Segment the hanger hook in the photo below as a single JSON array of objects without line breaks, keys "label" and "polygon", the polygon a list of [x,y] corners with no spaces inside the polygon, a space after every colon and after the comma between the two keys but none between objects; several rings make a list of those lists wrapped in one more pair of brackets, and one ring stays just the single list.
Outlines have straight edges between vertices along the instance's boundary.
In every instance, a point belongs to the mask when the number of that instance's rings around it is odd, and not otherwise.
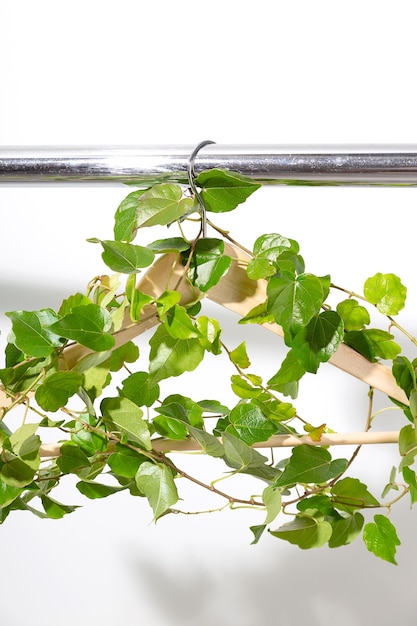
[{"label": "hanger hook", "polygon": [[194,149],[189,158],[187,171],[188,175],[189,184],[198,202],[200,208],[200,212],[202,220],[201,231],[204,238],[207,234],[207,222],[206,209],[203,201],[198,191],[194,182],[195,174],[195,160],[197,156],[199,151],[205,146],[210,144],[214,144],[216,142],[209,140],[205,140],[198,144]]}]

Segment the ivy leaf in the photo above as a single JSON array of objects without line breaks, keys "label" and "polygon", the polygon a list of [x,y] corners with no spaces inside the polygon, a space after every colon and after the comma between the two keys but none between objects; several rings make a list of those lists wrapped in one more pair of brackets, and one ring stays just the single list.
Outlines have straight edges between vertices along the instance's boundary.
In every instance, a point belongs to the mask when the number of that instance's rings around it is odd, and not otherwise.
[{"label": "ivy leaf", "polygon": [[378,557],[391,563],[396,565],[397,563],[395,559],[396,547],[401,544],[396,532],[395,528],[389,519],[385,516],[378,514],[374,516],[374,521],[366,524],[363,531],[363,539],[367,549]]},{"label": "ivy leaf", "polygon": [[411,503],[411,506],[417,502],[417,480],[416,476],[415,471],[408,467],[404,467],[402,471],[403,477],[405,481],[409,487],[409,491]]},{"label": "ivy leaf", "polygon": [[166,225],[174,222],[192,210],[193,204],[193,199],[183,197],[182,188],[178,184],[161,183],[153,186],[138,197],[136,227],[139,228],[148,227],[156,225]]},{"label": "ivy leaf", "polygon": [[225,452],[224,447],[220,441],[213,435],[209,433],[204,430],[188,425],[186,427],[189,433],[200,445],[203,451],[208,455],[214,457],[220,458],[224,456]]},{"label": "ivy leaf", "polygon": [[196,321],[196,326],[200,332],[199,341],[206,350],[216,355],[220,354],[222,349],[220,341],[220,337],[222,330],[219,323],[216,319],[203,316],[199,316]]},{"label": "ivy leaf", "polygon": [[0,478],[0,509],[6,507],[12,503],[15,499],[19,497],[24,488],[10,485],[5,482]]},{"label": "ivy leaf", "polygon": [[330,523],[326,521],[316,519],[316,518],[304,515],[299,515],[292,521],[283,525],[276,530],[269,532],[274,536],[287,541],[292,544],[296,545],[302,549],[307,549],[321,547],[329,540],[332,534],[332,527]]},{"label": "ivy leaf", "polygon": [[143,411],[133,402],[126,397],[117,397],[113,398],[104,398],[101,404],[101,409],[104,419],[109,427],[118,431],[127,436],[129,440],[137,442],[147,450],[151,450],[150,431],[147,423],[143,418]]},{"label": "ivy leaf", "polygon": [[319,315],[312,318],[308,324],[297,333],[292,342],[291,346],[296,357],[305,370],[312,373],[316,373],[320,363],[327,362],[337,349],[343,338],[344,334],[343,323],[338,313],[334,311],[324,311]]},{"label": "ivy leaf", "polygon": [[118,371],[122,368],[125,363],[132,363],[136,362],[139,356],[139,347],[130,340],[112,351],[108,363],[110,371],[114,372]]},{"label": "ivy leaf", "polygon": [[307,371],[302,367],[293,350],[289,350],[289,351],[281,364],[281,366],[277,373],[268,380],[268,388],[279,392],[289,396],[295,399],[298,394],[298,382]]},{"label": "ivy leaf", "polygon": [[305,327],[308,323],[319,311],[324,299],[323,287],[320,279],[312,274],[305,274],[295,277],[287,272],[282,272],[282,274],[273,276],[269,279],[267,288],[268,306],[268,311],[272,313],[276,322],[281,325],[285,333],[293,337],[301,328]]},{"label": "ivy leaf", "polygon": [[7,312],[6,315],[11,319],[15,345],[25,354],[29,356],[40,357],[46,357],[50,355],[56,347],[62,346],[63,342],[59,334],[52,330],[51,326],[59,319],[56,313],[50,309],[43,309],[39,311],[21,311]]},{"label": "ivy leaf", "polygon": [[347,459],[342,459],[332,460],[331,455],[325,448],[317,447],[306,444],[303,444],[293,448],[292,455],[283,472],[274,485],[275,487],[296,484],[322,484],[334,478],[345,471],[347,465]]},{"label": "ivy leaf", "polygon": [[114,236],[117,241],[123,241],[130,242],[136,237],[138,201],[140,196],[144,194],[146,190],[142,189],[130,193],[127,197],[123,199],[118,208],[115,215],[114,232]]},{"label": "ivy leaf", "polygon": [[261,524],[263,525],[259,525],[251,526],[250,529],[255,537],[251,543],[251,545],[254,545],[258,543],[264,532],[266,528],[266,524]]},{"label": "ivy leaf", "polygon": [[83,382],[83,377],[76,372],[66,371],[61,372],[56,372],[47,377],[43,384],[38,387],[35,394],[35,399],[39,406],[46,411],[54,412],[67,404],[69,397],[75,394]]},{"label": "ivy leaf", "polygon": [[363,356],[370,361],[373,362],[377,361],[374,348],[370,339],[365,333],[364,331],[357,331],[353,330],[346,333],[344,337],[344,343]]},{"label": "ivy leaf", "polygon": [[379,506],[379,502],[368,490],[367,486],[355,478],[345,477],[334,484],[331,491],[333,504],[337,509],[351,513],[355,510],[367,507]]},{"label": "ivy leaf", "polygon": [[223,255],[224,249],[224,241],[216,238],[202,238],[197,242],[188,273],[190,281],[203,292],[207,291],[218,283],[222,277],[226,274],[231,264],[231,257]]},{"label": "ivy leaf", "polygon": [[60,307],[58,311],[58,316],[63,317],[69,313],[71,313],[72,309],[76,306],[84,305],[94,303],[88,297],[80,293],[76,293],[63,300]]},{"label": "ivy leaf", "polygon": [[242,342],[239,346],[230,352],[229,357],[232,363],[240,368],[244,369],[248,368],[251,364],[248,356],[246,346],[246,342]]},{"label": "ivy leaf", "polygon": [[3,440],[3,448],[0,454],[0,478],[8,485],[19,488],[27,486],[31,483],[40,464],[39,450],[41,442],[40,438],[36,433],[39,424],[25,424],[20,427],[5,441]]},{"label": "ivy leaf", "polygon": [[328,543],[330,548],[334,548],[349,544],[358,536],[362,529],[364,522],[364,517],[360,513],[356,512],[354,514],[344,518],[333,520],[330,522],[332,526],[333,531]]},{"label": "ivy leaf", "polygon": [[274,521],[277,516],[281,510],[282,498],[280,490],[273,487],[270,485],[265,488],[262,494],[262,499],[266,507],[267,513],[266,518],[264,523],[267,525]]},{"label": "ivy leaf", "polygon": [[113,473],[120,477],[125,477],[133,480],[139,467],[143,462],[147,461],[147,457],[140,454],[135,451],[123,446],[118,446],[113,454],[111,454],[107,461],[108,464]]},{"label": "ivy leaf", "polygon": [[116,272],[130,274],[139,272],[141,268],[147,267],[152,264],[154,257],[154,253],[146,247],[131,244],[126,242],[106,240],[94,240],[90,239],[89,241],[100,243],[105,251],[102,254],[102,258],[105,264],[111,269]]},{"label": "ivy leaf", "polygon": [[366,280],[364,286],[364,295],[367,301],[375,305],[382,314],[389,315],[396,315],[404,307],[405,303],[407,290],[396,275],[392,274],[386,274],[378,273]]},{"label": "ivy leaf", "polygon": [[157,240],[147,245],[148,249],[157,254],[175,253],[184,252],[190,248],[190,243],[181,237],[172,237],[174,238],[169,238]]},{"label": "ivy leaf", "polygon": [[254,257],[268,259],[272,261],[277,261],[283,252],[291,251],[296,254],[299,252],[299,245],[295,240],[287,238],[277,233],[270,233],[261,236],[256,239],[253,248]]},{"label": "ivy leaf", "polygon": [[247,268],[247,274],[249,278],[256,281],[257,280],[271,276],[276,273],[276,268],[269,259],[263,258],[252,258],[249,262]]},{"label": "ivy leaf", "polygon": [[162,515],[174,504],[178,501],[178,495],[174,480],[171,471],[167,466],[160,464],[155,464],[148,462],[143,462],[140,466],[136,474],[135,479],[138,489],[146,496],[154,514],[155,521]]},{"label": "ivy leaf", "polygon": [[77,473],[80,469],[91,466],[91,463],[88,457],[76,443],[71,441],[68,441],[62,444],[60,452],[60,456],[56,459],[56,464],[64,474],[72,473]]},{"label": "ivy leaf", "polygon": [[401,347],[393,340],[394,336],[388,332],[378,329],[365,329],[361,331],[368,338],[372,345],[376,357],[388,360],[394,359],[401,351]]},{"label": "ivy leaf", "polygon": [[263,466],[267,460],[267,458],[249,446],[231,433],[223,432],[222,436],[225,453],[225,462],[231,467],[240,471],[253,469]]},{"label": "ivy leaf", "polygon": [[151,347],[150,354],[150,384],[153,385],[164,379],[181,375],[186,371],[192,371],[197,367],[204,357],[204,348],[201,344],[198,339],[177,339],[172,337],[163,325],[160,325],[150,340],[149,343]]},{"label": "ivy leaf", "polygon": [[164,319],[164,323],[165,327],[171,336],[175,338],[182,339],[200,338],[202,335],[189,316],[185,308],[177,304],[168,310]]},{"label": "ivy leaf", "polygon": [[246,379],[239,375],[231,375],[231,387],[233,391],[239,398],[246,399],[253,399],[258,397],[263,393],[263,389],[259,387],[255,387],[250,384]]},{"label": "ivy leaf", "polygon": [[77,489],[84,495],[90,499],[100,499],[114,494],[125,489],[125,486],[112,486],[104,484],[97,483],[93,481],[81,481],[76,484]]},{"label": "ivy leaf", "polygon": [[206,210],[217,213],[233,211],[240,204],[244,202],[253,192],[261,187],[261,184],[255,182],[248,177],[216,168],[204,171],[197,176],[195,182],[201,189],[200,194]]},{"label": "ivy leaf", "polygon": [[252,445],[257,442],[266,441],[276,432],[276,426],[264,416],[261,410],[258,406],[249,403],[247,404],[238,404],[230,413],[230,421],[239,438],[247,444]]},{"label": "ivy leaf", "polygon": [[399,387],[404,391],[408,398],[410,397],[412,391],[417,390],[416,375],[413,365],[406,356],[401,355],[395,358],[392,368],[392,372]]},{"label": "ivy leaf", "polygon": [[139,407],[144,406],[151,407],[159,397],[160,389],[158,384],[151,384],[148,372],[135,372],[123,381],[122,386],[121,394],[133,402]]},{"label": "ivy leaf", "polygon": [[90,304],[83,306],[77,306],[73,308],[72,312],[64,317],[60,320],[51,325],[51,330],[68,339],[74,340],[92,350],[99,352],[109,350],[114,346],[115,341],[113,336],[109,333],[112,329],[112,322],[110,314],[106,309],[94,304]]},{"label": "ivy leaf", "polygon": [[65,505],[44,494],[41,497],[42,504],[45,512],[49,518],[54,519],[61,519],[67,514],[74,512],[79,507],[76,505]]},{"label": "ivy leaf", "polygon": [[358,304],[358,300],[353,299],[347,299],[337,304],[336,309],[343,321],[346,331],[357,331],[361,330],[370,323],[370,316],[368,310],[364,307]]},{"label": "ivy leaf", "polygon": [[405,467],[412,465],[417,454],[417,434],[414,426],[410,424],[401,428],[399,435],[399,451],[402,458],[399,468],[400,471]]}]

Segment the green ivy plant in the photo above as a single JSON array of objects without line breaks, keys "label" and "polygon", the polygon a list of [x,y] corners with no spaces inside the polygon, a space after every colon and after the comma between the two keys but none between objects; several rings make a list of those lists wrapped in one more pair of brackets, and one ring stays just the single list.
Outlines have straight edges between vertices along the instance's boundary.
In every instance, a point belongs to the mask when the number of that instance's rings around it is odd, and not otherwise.
[{"label": "green ivy plant", "polygon": [[[389,330],[398,325],[393,317],[405,306],[406,290],[397,276],[378,274],[366,280],[362,294],[355,294],[332,284],[331,277],[308,274],[297,241],[273,232],[256,237],[246,269],[250,280],[267,280],[266,299],[238,322],[242,324],[280,324],[288,354],[266,382],[251,370],[246,343],[229,346],[224,342],[219,321],[203,314],[201,300],[227,274],[233,259],[225,253],[225,241],[233,241],[229,234],[207,218],[210,237],[201,226],[201,203],[210,216],[234,210],[261,186],[252,180],[232,172],[215,169],[197,175],[194,190],[185,184],[161,183],[131,191],[116,210],[113,239],[94,239],[110,272],[89,282],[85,293],[70,294],[56,311],[51,309],[11,311],[6,314],[12,324],[0,375],[2,399],[0,403],[0,522],[4,522],[13,511],[26,510],[41,518],[60,519],[78,507],[61,503],[52,495],[67,476],[75,477],[77,490],[92,500],[123,491],[148,500],[155,521],[168,514],[182,512],[179,477],[193,482],[223,500],[221,508],[253,508],[252,542],[256,544],[265,533],[305,549],[327,545],[331,548],[345,546],[361,535],[369,551],[393,564],[400,541],[389,515],[393,503],[407,495],[413,504],[417,499],[417,480],[413,466],[417,450],[417,359],[409,361]],[[399,464],[389,474],[382,497],[376,497],[362,481],[350,474],[359,446],[350,458],[333,458],[328,446],[319,444],[324,433],[332,432],[329,426],[308,424],[294,406],[300,381],[307,372],[315,374],[343,342],[370,360],[387,362],[409,402],[393,401],[404,413],[404,424],[399,436]],[[227,355],[231,368],[231,388],[236,399],[233,406],[226,406],[217,398],[203,400],[175,393],[161,398],[160,381],[200,368],[206,354]],[[207,485],[174,462],[170,453],[180,442],[196,441],[202,453],[223,462],[226,477],[248,473],[258,484],[256,495],[238,496],[218,488],[218,475]],[[138,274],[164,255],[174,255],[182,269],[175,289],[167,289],[155,297],[138,289]],[[254,448],[276,434],[310,435],[311,442],[294,446],[288,458],[277,463]],[[118,345],[116,339],[121,327],[144,323],[151,314],[156,327],[150,339],[148,352],[131,340]],[[152,227],[170,226],[170,236],[146,244],[143,240]],[[58,447],[49,457],[44,451],[45,433],[59,433]],[[385,329],[370,328],[371,312],[376,308],[388,320]],[[77,344],[83,347],[80,358],[70,365],[65,357],[69,348]],[[186,282],[196,293],[194,301],[183,303],[180,287]],[[330,293],[342,296],[335,308],[328,303]],[[107,396],[115,373],[122,383]],[[372,426],[372,392],[365,431]],[[186,226],[195,233],[190,237],[185,234]]]}]

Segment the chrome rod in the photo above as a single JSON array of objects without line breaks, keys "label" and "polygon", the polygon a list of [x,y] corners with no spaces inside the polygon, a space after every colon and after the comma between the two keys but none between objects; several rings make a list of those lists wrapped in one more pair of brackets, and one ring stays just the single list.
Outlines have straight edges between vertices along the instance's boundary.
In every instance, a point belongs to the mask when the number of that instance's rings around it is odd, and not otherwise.
[{"label": "chrome rod", "polygon": [[[205,146],[198,152],[194,168],[196,173],[207,169],[220,168],[238,172],[260,182],[272,184],[329,185],[417,185],[417,144],[335,145],[225,145],[213,143]],[[187,182],[187,168],[194,146],[156,146],[101,147],[71,146],[59,147],[37,146],[0,148],[0,184],[43,183],[65,182],[70,183],[92,182],[99,183],[136,183],[144,185],[167,181]]]}]

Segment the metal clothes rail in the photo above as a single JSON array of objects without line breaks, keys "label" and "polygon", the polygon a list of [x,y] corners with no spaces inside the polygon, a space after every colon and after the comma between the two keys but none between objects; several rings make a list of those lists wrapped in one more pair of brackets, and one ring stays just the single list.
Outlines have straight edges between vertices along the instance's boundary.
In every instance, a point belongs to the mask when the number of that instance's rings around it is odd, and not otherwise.
[{"label": "metal clothes rail", "polygon": [[[213,143],[202,147],[195,160],[195,173],[206,169],[221,168],[238,172],[260,182],[271,184],[328,185],[401,185],[417,186],[417,144],[335,145],[225,145]],[[176,146],[98,147],[75,146],[55,147],[40,146],[24,147],[0,147],[0,184],[45,183],[65,182],[70,183],[94,182],[99,183],[128,183],[150,184],[166,181],[186,182],[189,159],[194,147],[185,145]]]}]

